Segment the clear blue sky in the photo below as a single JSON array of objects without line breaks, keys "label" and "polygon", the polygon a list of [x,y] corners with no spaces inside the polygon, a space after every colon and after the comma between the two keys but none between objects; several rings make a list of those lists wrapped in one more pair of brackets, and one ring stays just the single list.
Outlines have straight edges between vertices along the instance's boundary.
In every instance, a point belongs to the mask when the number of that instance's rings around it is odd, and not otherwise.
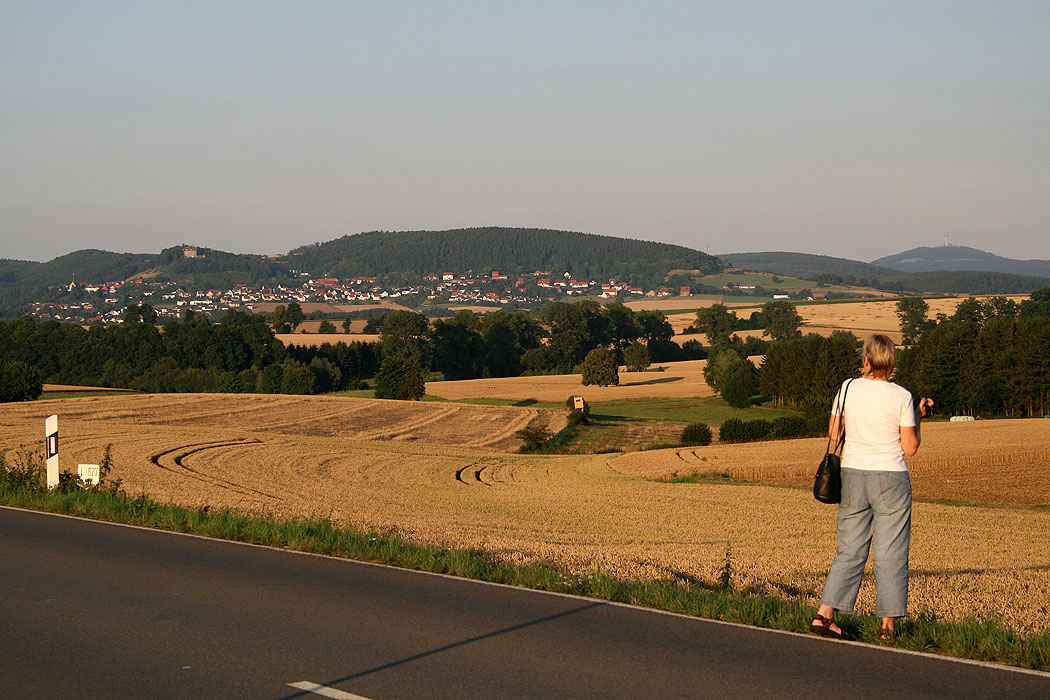
[{"label": "clear blue sky", "polygon": [[297,1],[64,2],[0,0],[0,257],[43,261],[82,248],[149,253],[183,242],[237,252],[274,253],[367,230],[439,229],[489,225],[547,227],[677,243],[713,252],[788,250],[869,260],[917,246],[941,244],[946,227],[954,242],[1017,258],[1050,258],[1050,1],[964,1],[499,2]]}]

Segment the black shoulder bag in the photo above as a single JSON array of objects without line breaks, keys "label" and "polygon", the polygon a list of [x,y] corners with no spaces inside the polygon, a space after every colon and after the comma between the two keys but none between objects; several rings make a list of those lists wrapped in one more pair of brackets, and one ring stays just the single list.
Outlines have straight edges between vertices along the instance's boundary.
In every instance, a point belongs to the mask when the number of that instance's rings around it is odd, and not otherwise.
[{"label": "black shoulder bag", "polygon": [[840,453],[845,441],[845,432],[844,415],[846,395],[849,387],[853,380],[851,379],[846,384],[839,403],[841,432],[840,437],[832,449],[831,437],[829,432],[828,443],[825,454],[819,466],[815,476],[813,491],[814,497],[822,503],[835,504],[841,502],[841,458]]}]

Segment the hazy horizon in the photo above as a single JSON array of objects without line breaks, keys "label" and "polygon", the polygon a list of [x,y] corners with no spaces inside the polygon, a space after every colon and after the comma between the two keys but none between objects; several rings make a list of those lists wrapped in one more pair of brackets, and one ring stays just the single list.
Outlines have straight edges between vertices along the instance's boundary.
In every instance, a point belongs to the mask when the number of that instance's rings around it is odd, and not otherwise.
[{"label": "hazy horizon", "polygon": [[941,245],[946,228],[953,243],[1016,259],[1050,259],[1050,44],[1050,3],[1034,0],[884,2],[814,0],[790,4],[767,0],[744,3],[661,1],[646,4],[421,2],[351,3],[315,0],[292,4],[269,0],[171,3],[105,0],[89,4],[0,0],[0,129],[0,258],[45,261],[83,248],[150,253],[184,242],[234,252],[270,255],[368,230],[438,230],[486,226],[550,228],[673,243],[699,250],[745,252],[781,250],[869,261],[916,247]]}]

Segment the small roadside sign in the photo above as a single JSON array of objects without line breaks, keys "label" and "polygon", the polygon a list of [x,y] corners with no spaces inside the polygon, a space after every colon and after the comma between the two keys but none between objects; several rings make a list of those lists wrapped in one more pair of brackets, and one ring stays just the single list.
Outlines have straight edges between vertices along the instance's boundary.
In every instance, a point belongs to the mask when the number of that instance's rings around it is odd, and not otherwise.
[{"label": "small roadside sign", "polygon": [[77,472],[80,479],[87,484],[98,485],[100,480],[100,465],[84,464],[79,464],[78,467]]}]

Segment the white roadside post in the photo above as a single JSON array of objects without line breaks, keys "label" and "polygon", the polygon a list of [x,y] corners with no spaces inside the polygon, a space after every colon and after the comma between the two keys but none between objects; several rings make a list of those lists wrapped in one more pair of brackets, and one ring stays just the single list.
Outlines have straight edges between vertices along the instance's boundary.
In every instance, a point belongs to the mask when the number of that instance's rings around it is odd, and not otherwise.
[{"label": "white roadside post", "polygon": [[46,484],[48,489],[58,486],[59,480],[58,435],[58,415],[53,415],[46,418],[45,424],[46,446]]}]

